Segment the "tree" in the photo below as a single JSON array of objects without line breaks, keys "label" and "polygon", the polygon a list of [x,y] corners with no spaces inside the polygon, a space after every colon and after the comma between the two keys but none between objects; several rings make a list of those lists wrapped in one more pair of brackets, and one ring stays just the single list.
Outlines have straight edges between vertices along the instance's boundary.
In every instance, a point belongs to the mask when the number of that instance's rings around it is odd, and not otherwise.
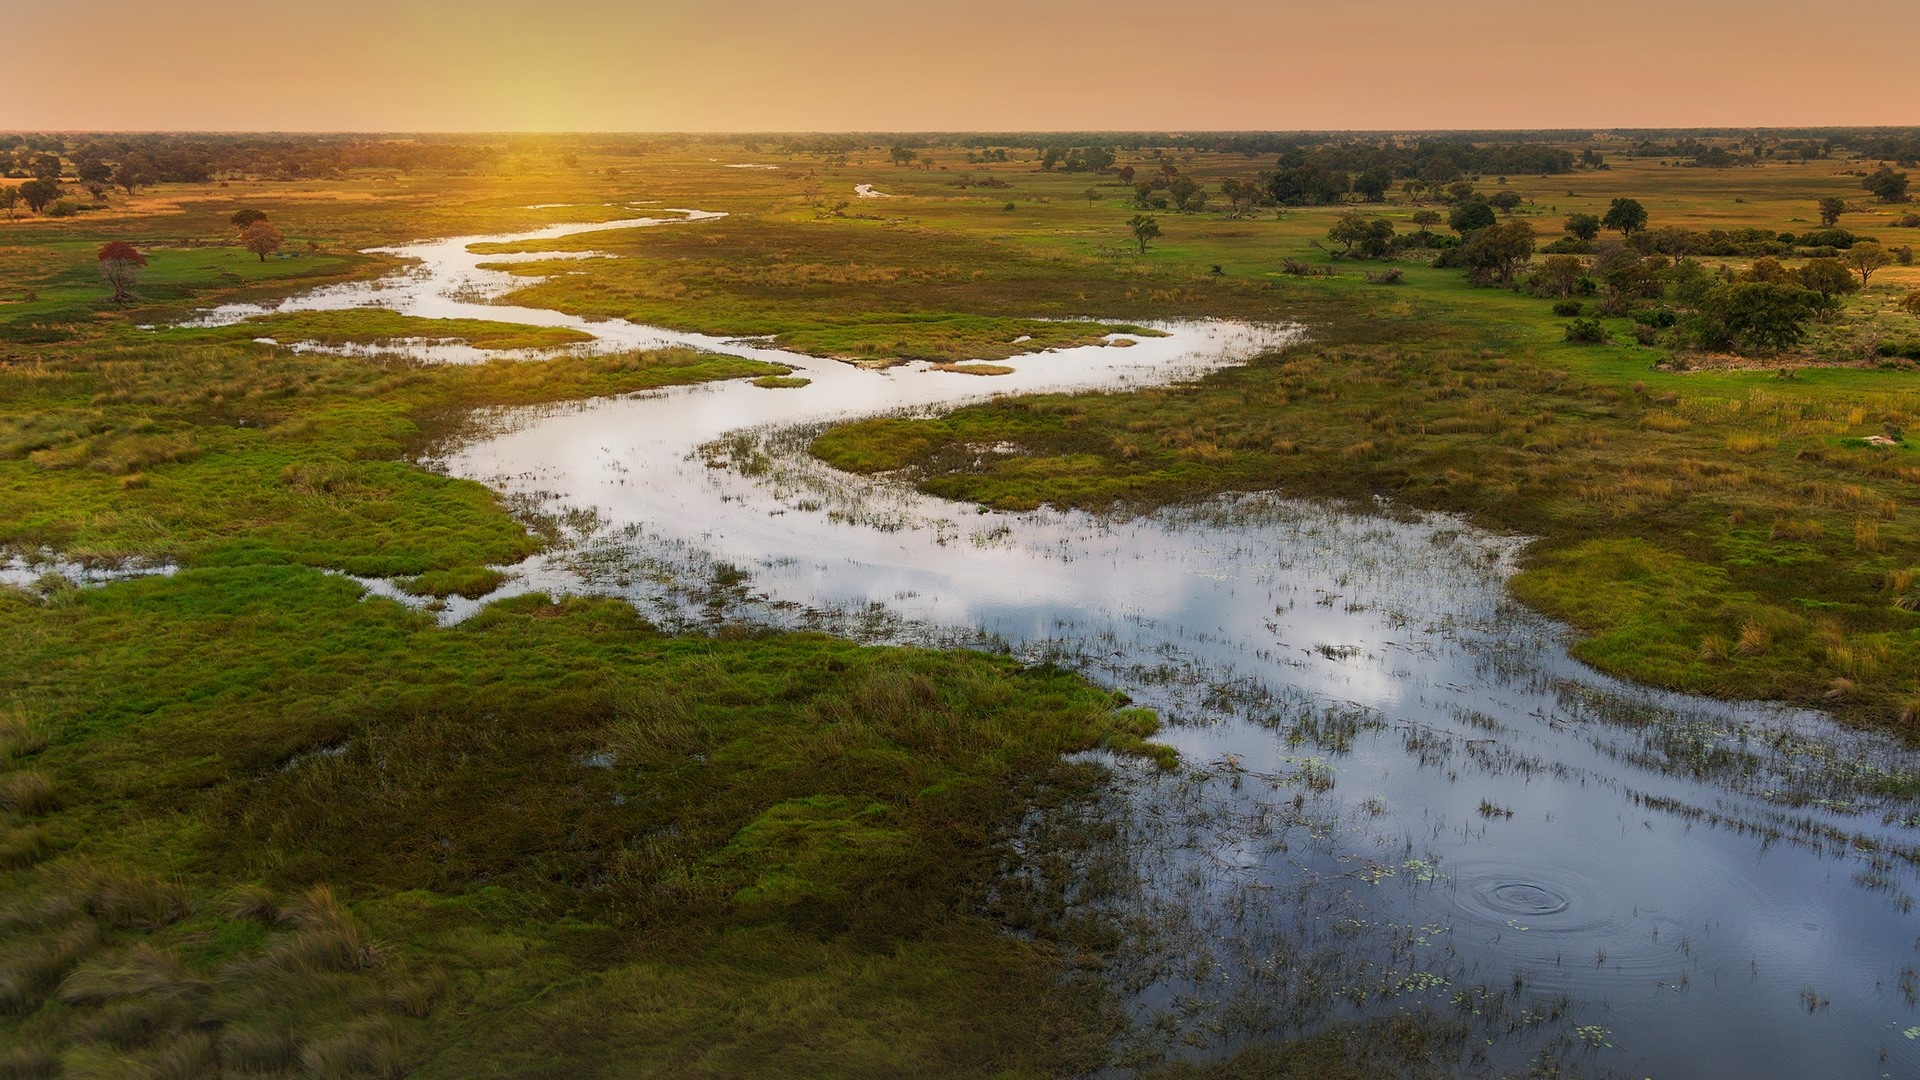
[{"label": "tree", "polygon": [[265,212],[255,208],[248,207],[237,211],[229,218],[230,222],[234,227],[243,230],[256,223],[266,221],[268,216]]},{"label": "tree", "polygon": [[1730,339],[1750,349],[1772,350],[1800,343],[1806,335],[1805,323],[1823,306],[1818,294],[1798,286],[1760,282],[1734,284],[1714,290],[1709,298],[1704,316],[1716,325],[1716,336]]},{"label": "tree", "polygon": [[20,185],[17,190],[32,212],[38,213],[60,196],[61,190],[57,182],[37,177]]},{"label": "tree", "polygon": [[1910,314],[1920,317],[1920,288],[1908,292],[1901,302],[1901,307]]},{"label": "tree", "polygon": [[1511,214],[1522,202],[1522,198],[1518,193],[1509,190],[1496,193],[1488,198],[1488,204],[1505,214]]},{"label": "tree", "polygon": [[1115,172],[1115,176],[1122,185],[1127,185],[1132,184],[1135,174],[1135,168],[1131,165],[1122,165]]},{"label": "tree", "polygon": [[1834,196],[1820,198],[1817,205],[1822,225],[1826,227],[1831,227],[1836,225],[1841,215],[1846,212],[1846,204],[1844,199]]},{"label": "tree", "polygon": [[1494,225],[1497,219],[1493,209],[1484,201],[1475,199],[1461,202],[1454,206],[1448,216],[1449,227],[1464,236]]},{"label": "tree", "polygon": [[1249,213],[1261,198],[1263,192],[1261,186],[1254,181],[1229,176],[1221,182],[1221,194],[1228,200],[1230,216],[1239,217]]},{"label": "tree", "polygon": [[1148,241],[1163,235],[1153,215],[1135,215],[1128,222],[1142,254],[1146,253]]},{"label": "tree", "polygon": [[1386,192],[1391,189],[1394,177],[1392,171],[1384,166],[1374,166],[1361,172],[1354,182],[1353,189],[1362,195],[1365,201],[1371,203],[1379,203],[1384,201]]},{"label": "tree", "polygon": [[1811,260],[1793,274],[1790,280],[1829,299],[1842,294],[1855,292],[1858,288],[1847,268],[1836,258],[1817,258]]},{"label": "tree", "polygon": [[1879,244],[1874,242],[1861,242],[1853,245],[1843,257],[1845,264],[1860,274],[1862,288],[1866,287],[1871,276],[1874,272],[1892,263],[1894,258]]},{"label": "tree", "polygon": [[0,185],[0,208],[4,208],[8,220],[14,220],[16,213],[16,207],[22,199],[18,188],[10,185]]},{"label": "tree", "polygon": [[1890,166],[1883,164],[1876,171],[1863,178],[1861,187],[1877,196],[1882,202],[1895,203],[1906,201],[1909,181],[1907,173],[1894,171]]},{"label": "tree", "polygon": [[114,290],[112,301],[118,305],[132,299],[130,288],[137,279],[141,269],[147,265],[147,258],[126,241],[114,241],[102,246],[97,255],[100,272],[103,278]]},{"label": "tree", "polygon": [[243,228],[240,238],[245,249],[258,255],[263,263],[268,255],[278,251],[284,242],[284,236],[278,229],[264,221],[257,221]]},{"label": "tree", "polygon": [[1439,223],[1442,219],[1441,215],[1436,211],[1430,210],[1418,210],[1412,216],[1411,221],[1416,227],[1418,232],[1423,236],[1428,234],[1431,226]]},{"label": "tree", "polygon": [[1578,257],[1570,255],[1553,255],[1547,257],[1532,277],[1530,282],[1533,292],[1539,295],[1568,299],[1580,288],[1585,276],[1585,266]]},{"label": "tree", "polygon": [[115,169],[113,175],[113,182],[120,186],[130,195],[136,194],[138,187],[151,182],[148,173],[136,159],[130,158],[121,162]]},{"label": "tree", "polygon": [[1621,232],[1623,236],[1628,237],[1646,227],[1649,219],[1648,213],[1639,201],[1629,198],[1615,198],[1601,222],[1604,227]]},{"label": "tree", "polygon": [[900,145],[895,145],[890,150],[890,157],[895,167],[903,166],[911,163],[918,155],[916,150]]},{"label": "tree", "polygon": [[1341,254],[1351,254],[1355,244],[1366,240],[1371,232],[1370,225],[1358,211],[1349,211],[1341,214],[1327,234],[1329,240],[1343,245]]},{"label": "tree", "polygon": [[1578,240],[1590,242],[1596,238],[1601,227],[1601,219],[1596,215],[1585,213],[1574,213],[1567,218],[1564,225],[1564,230]]},{"label": "tree", "polygon": [[97,158],[90,157],[79,160],[76,164],[76,176],[81,182],[89,185],[98,184],[105,184],[111,181],[112,167]]},{"label": "tree", "polygon": [[1201,208],[1194,205],[1197,196],[1204,206],[1204,195],[1199,184],[1188,176],[1182,175],[1174,178],[1168,188],[1168,193],[1177,209],[1184,212]]},{"label": "tree", "polygon": [[1471,234],[1461,248],[1461,260],[1470,270],[1470,279],[1477,283],[1496,282],[1510,285],[1520,268],[1528,262],[1533,254],[1535,234],[1531,224],[1523,220],[1492,224]]}]

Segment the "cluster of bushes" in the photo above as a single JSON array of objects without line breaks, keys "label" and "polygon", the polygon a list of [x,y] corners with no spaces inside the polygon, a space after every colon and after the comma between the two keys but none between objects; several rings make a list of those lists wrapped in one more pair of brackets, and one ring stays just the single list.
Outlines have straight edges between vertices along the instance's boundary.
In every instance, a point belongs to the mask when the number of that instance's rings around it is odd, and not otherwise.
[{"label": "cluster of bushes", "polygon": [[1724,266],[1713,272],[1691,257],[1672,259],[1660,254],[1645,254],[1623,242],[1609,245],[1590,266],[1574,255],[1553,254],[1533,270],[1525,285],[1536,295],[1555,298],[1554,314],[1578,320],[1567,331],[1568,342],[1593,343],[1608,339],[1594,316],[1630,317],[1636,322],[1636,339],[1643,344],[1661,344],[1684,349],[1773,351],[1805,341],[1810,322],[1838,313],[1840,296],[1856,291],[1878,265],[1864,244],[1859,257],[1868,264],[1864,271],[1833,258],[1815,258],[1795,270],[1770,257],[1762,257],[1743,273]]}]

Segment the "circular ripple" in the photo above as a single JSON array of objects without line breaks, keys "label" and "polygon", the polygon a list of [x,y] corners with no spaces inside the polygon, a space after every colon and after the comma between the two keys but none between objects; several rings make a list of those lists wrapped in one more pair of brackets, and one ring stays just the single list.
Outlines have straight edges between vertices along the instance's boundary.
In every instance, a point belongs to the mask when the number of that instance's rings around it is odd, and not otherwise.
[{"label": "circular ripple", "polygon": [[1570,902],[1568,898],[1544,885],[1521,881],[1503,881],[1489,883],[1481,887],[1481,899],[1487,908],[1512,915],[1538,918],[1558,914],[1568,909]]}]

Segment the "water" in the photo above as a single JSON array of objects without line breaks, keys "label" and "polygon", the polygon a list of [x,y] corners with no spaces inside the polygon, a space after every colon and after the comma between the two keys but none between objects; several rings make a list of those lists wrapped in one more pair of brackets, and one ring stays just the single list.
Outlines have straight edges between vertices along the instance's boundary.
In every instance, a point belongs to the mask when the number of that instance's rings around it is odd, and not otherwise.
[{"label": "water", "polygon": [[[994,392],[1135,386],[1197,374],[1290,340],[1294,329],[1213,322],[1162,325],[1163,336],[1015,358],[1013,375],[985,379],[909,366],[878,373],[767,347],[485,302],[517,282],[480,266],[467,244],[633,226],[697,227],[701,214],[559,227],[517,237],[460,238],[393,249],[422,262],[400,278],[294,297],[278,309],[357,306],[585,329],[606,349],[688,345],[785,363],[813,381],[797,391],[727,383],[478,416],[475,433],[431,464],[500,489],[521,511],[560,522],[572,542],[515,568],[508,589],[625,595],[662,624],[692,628],[740,618],[880,640],[983,645],[1068,664],[1162,711],[1185,765],[1170,776],[1122,762],[1127,781],[1093,814],[1116,827],[1128,860],[1114,891],[1088,899],[1128,930],[1107,968],[1141,1023],[1120,1051],[1126,1059],[1225,1052],[1246,1036],[1308,1032],[1331,1019],[1427,1009],[1472,1024],[1491,1073],[1545,1060],[1579,1071],[1660,1078],[1920,1076],[1920,921],[1913,913],[1920,811],[1908,793],[1915,757],[1884,738],[1845,731],[1818,714],[1704,701],[1621,685],[1568,658],[1564,630],[1509,603],[1502,586],[1522,545],[1439,515],[1363,514],[1269,496],[1236,497],[1125,520],[1078,513],[991,514],[830,471],[803,453],[809,432],[842,417],[929,412]],[[452,600],[442,617],[463,618],[473,602]],[[1032,843],[1062,823],[1035,821]]]}]

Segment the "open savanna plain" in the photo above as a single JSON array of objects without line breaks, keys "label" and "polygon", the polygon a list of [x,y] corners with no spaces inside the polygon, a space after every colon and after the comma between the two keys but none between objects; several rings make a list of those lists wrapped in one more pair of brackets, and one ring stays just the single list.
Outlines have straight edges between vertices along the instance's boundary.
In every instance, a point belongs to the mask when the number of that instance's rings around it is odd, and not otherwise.
[{"label": "open savanna plain", "polygon": [[[503,350],[565,346],[575,334],[478,320],[439,324],[376,311],[282,313],[237,327],[174,327],[195,310],[393,272],[378,246],[695,207],[727,218],[521,244],[511,251],[612,256],[510,263],[528,282],[510,302],[777,344],[855,362],[992,360],[1171,318],[1304,323],[1306,341],[1190,383],[1139,392],[997,400],[934,418],[882,417],[824,431],[812,452],[845,471],[895,474],[935,494],[1009,512],[1050,504],[1124,515],[1240,490],[1453,513],[1534,540],[1513,591],[1579,631],[1575,654],[1604,671],[1666,688],[1825,707],[1850,722],[1920,735],[1920,537],[1914,519],[1920,371],[1881,344],[1920,341],[1920,320],[1898,307],[1920,270],[1890,265],[1798,347],[1745,358],[1641,343],[1632,318],[1601,318],[1605,341],[1573,345],[1551,301],[1408,257],[1361,263],[1327,253],[1327,230],[1350,208],[1410,231],[1432,201],[1155,214],[1162,235],[1136,244],[1134,190],[1105,174],[1043,172],[1029,149],[989,163],[937,144],[899,168],[882,146],[817,154],[688,141],[632,148],[525,144],[467,170],[362,170],[324,180],[161,184],[69,218],[0,221],[0,545],[22,565],[174,568],[83,589],[55,572],[0,597],[0,1076],[1079,1075],[1104,1066],[1123,1024],[1097,973],[1106,927],[1078,920],[1067,896],[1006,886],[1023,859],[1098,867],[1116,856],[1095,832],[1038,854],[1008,841],[1032,811],[1088,798],[1108,776],[1077,750],[1149,755],[1155,718],[1073,675],[980,653],[873,647],[734,625],[667,635],[619,600],[516,596],[456,625],[367,594],[353,574],[424,596],[484,596],[517,561],[568,538],[565,525],[417,463],[466,431],[472,412],[788,373],[768,364],[681,349],[439,366],[284,348],[432,338]],[[1565,216],[1637,198],[1656,226],[1806,232],[1828,194],[1859,204],[1841,224],[1893,247],[1920,237],[1859,189],[1864,163],[1839,158],[1713,170],[1611,153],[1609,169],[1478,181],[1551,240]],[[1459,1048],[1391,1023],[1344,1029],[1176,1072],[1340,1077],[1445,1067]],[[1142,175],[1169,164],[1210,189],[1272,167],[1269,155],[1121,151]],[[129,305],[111,305],[94,254],[108,240],[128,240],[149,259]],[[231,215],[262,209],[287,241],[264,261],[237,246]]]}]

